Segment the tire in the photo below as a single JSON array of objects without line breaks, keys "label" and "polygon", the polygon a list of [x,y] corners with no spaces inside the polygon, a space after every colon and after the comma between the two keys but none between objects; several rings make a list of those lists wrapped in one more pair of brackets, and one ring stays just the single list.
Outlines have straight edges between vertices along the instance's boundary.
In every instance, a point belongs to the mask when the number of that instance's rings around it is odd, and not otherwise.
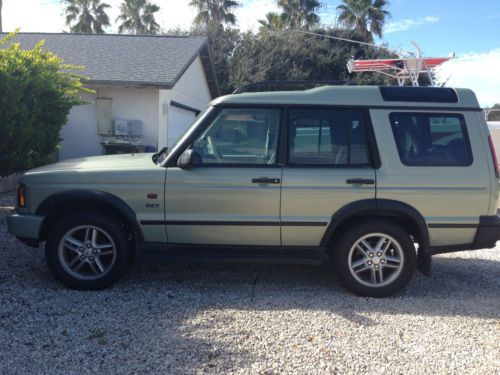
[{"label": "tire", "polygon": [[357,295],[361,296],[381,298],[393,295],[401,290],[408,284],[412,277],[416,266],[416,257],[414,244],[410,236],[404,229],[390,221],[382,220],[375,222],[363,222],[350,229],[342,235],[336,243],[332,256],[334,270],[339,280],[345,288]]},{"label": "tire", "polygon": [[71,289],[82,290],[101,290],[109,287],[121,278],[128,269],[132,259],[132,248],[126,232],[120,223],[102,213],[89,212],[74,215],[63,219],[56,223],[47,240],[45,248],[46,259],[49,267],[56,279]]}]

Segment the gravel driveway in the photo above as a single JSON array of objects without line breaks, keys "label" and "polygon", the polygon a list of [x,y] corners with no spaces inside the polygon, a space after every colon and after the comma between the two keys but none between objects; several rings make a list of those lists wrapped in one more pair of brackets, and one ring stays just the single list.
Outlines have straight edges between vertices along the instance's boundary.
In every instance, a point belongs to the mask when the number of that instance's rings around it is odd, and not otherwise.
[{"label": "gravel driveway", "polygon": [[[231,373],[250,374],[294,373],[299,374],[370,373],[379,374],[464,373],[500,374],[500,248],[435,257],[432,279],[417,273],[406,292],[394,298],[376,299],[354,297],[343,290],[331,277],[327,268],[283,266],[160,264],[144,263],[135,265],[124,280],[111,289],[100,292],[76,292],[64,288],[52,278],[45,264],[43,251],[27,248],[6,233],[4,206],[0,219],[0,374],[149,374]],[[10,199],[0,198],[0,206],[11,205]]]}]

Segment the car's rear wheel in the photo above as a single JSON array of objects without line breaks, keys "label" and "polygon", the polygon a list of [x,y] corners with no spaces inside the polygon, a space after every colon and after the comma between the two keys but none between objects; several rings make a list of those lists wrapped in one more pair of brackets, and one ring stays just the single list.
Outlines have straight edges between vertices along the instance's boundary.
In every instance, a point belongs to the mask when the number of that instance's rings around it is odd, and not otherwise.
[{"label": "car's rear wheel", "polygon": [[130,262],[132,254],[130,242],[127,238],[127,234],[122,225],[117,221],[97,213],[82,213],[64,219],[56,224],[49,237],[46,244],[46,257],[49,267],[57,279],[70,288],[81,290],[99,290],[110,286],[116,282],[126,271]]},{"label": "car's rear wheel", "polygon": [[414,273],[416,261],[415,248],[412,240],[409,235],[404,229],[389,221],[362,223],[348,231],[339,239],[333,253],[334,268],[339,279],[346,288],[358,295],[374,297],[385,297],[395,294],[406,286]]}]

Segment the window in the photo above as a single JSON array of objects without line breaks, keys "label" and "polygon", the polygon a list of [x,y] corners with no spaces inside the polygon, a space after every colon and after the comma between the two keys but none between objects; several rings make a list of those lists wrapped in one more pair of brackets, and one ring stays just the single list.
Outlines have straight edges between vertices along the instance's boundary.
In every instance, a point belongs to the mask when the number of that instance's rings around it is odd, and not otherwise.
[{"label": "window", "polygon": [[276,163],[276,155],[280,113],[280,109],[250,109],[223,109],[212,122],[201,136],[194,142],[192,149],[198,154],[201,164],[241,164],[272,165]]},{"label": "window", "polygon": [[411,166],[468,166],[472,164],[472,155],[463,115],[412,113],[398,113],[390,113],[390,119],[400,158],[403,164]]},{"label": "window", "polygon": [[288,160],[290,164],[303,165],[369,165],[368,150],[364,125],[361,112],[356,110],[310,109],[291,109],[289,119],[289,151]]}]

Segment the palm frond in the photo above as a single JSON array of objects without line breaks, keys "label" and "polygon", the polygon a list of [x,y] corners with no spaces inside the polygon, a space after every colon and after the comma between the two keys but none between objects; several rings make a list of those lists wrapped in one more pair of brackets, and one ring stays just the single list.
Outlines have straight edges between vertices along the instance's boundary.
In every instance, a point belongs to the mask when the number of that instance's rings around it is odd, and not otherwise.
[{"label": "palm frond", "polygon": [[145,0],[124,0],[120,6],[120,14],[115,21],[120,22],[118,30],[120,33],[124,32],[128,32],[136,34],[155,34],[161,29],[155,18],[155,13],[159,11],[160,7]]},{"label": "palm frond", "polygon": [[65,5],[66,23],[70,28],[70,31],[84,33],[103,33],[105,27],[110,25],[109,17],[106,13],[106,9],[111,7],[106,3],[102,3],[101,0],[62,0],[60,4]]},{"label": "palm frond", "polygon": [[373,39],[373,35],[381,37],[384,23],[390,16],[390,12],[386,8],[389,3],[387,0],[342,0],[341,4],[336,7],[338,14],[337,18],[340,24],[357,31],[367,36],[367,39]]}]

